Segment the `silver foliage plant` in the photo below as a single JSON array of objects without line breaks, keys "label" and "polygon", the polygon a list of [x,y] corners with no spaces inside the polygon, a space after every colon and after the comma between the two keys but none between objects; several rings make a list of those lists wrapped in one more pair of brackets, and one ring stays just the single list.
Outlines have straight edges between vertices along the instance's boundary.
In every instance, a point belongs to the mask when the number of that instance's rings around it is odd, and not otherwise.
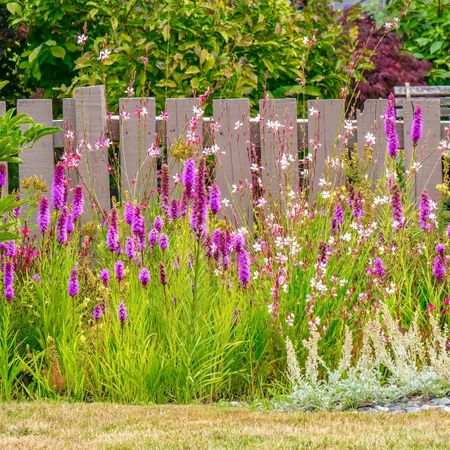
[{"label": "silver foliage plant", "polygon": [[[426,397],[446,395],[450,390],[450,352],[447,347],[448,331],[447,326],[441,329],[435,317],[430,317],[431,332],[428,338],[424,338],[419,331],[417,314],[408,331],[401,330],[398,323],[393,318],[385,305],[380,316],[367,322],[363,331],[363,346],[356,361],[352,359],[353,341],[352,333],[347,329],[341,357],[338,367],[332,371],[318,354],[318,343],[321,337],[316,328],[312,330],[310,336],[303,344],[308,353],[304,373],[300,370],[294,348],[289,338],[286,339],[288,377],[293,386],[293,391],[284,407],[295,409],[316,410],[339,410],[355,408],[363,404],[391,402],[404,397],[419,395]],[[325,370],[326,376],[319,378],[319,367]]]}]

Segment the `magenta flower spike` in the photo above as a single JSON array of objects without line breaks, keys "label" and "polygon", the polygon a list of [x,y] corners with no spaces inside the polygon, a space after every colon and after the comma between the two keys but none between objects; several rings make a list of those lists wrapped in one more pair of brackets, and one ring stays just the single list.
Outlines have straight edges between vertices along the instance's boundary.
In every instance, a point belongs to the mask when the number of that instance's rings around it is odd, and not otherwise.
[{"label": "magenta flower spike", "polygon": [[115,269],[116,279],[117,279],[119,283],[123,280],[124,274],[124,263],[120,260],[116,262],[114,267]]},{"label": "magenta flower spike", "polygon": [[151,278],[150,273],[147,268],[142,268],[139,273],[138,278],[145,289],[149,283]]},{"label": "magenta flower spike", "polygon": [[423,119],[422,106],[418,105],[414,113],[413,119],[411,127],[411,140],[414,146],[416,146],[417,145],[419,140],[421,139],[423,130]]},{"label": "magenta flower spike", "polygon": [[250,258],[249,253],[245,250],[241,250],[238,254],[237,258],[238,270],[238,278],[241,285],[245,288],[249,284],[250,280]]},{"label": "magenta flower spike", "polygon": [[68,295],[72,297],[78,295],[79,291],[78,273],[78,269],[75,267],[71,270],[68,285]]},{"label": "magenta flower spike", "polygon": [[213,184],[213,185],[209,187],[209,205],[211,212],[215,215],[219,212],[221,204],[221,195],[220,190],[217,184]]},{"label": "magenta flower spike", "polygon": [[66,187],[64,167],[62,164],[58,163],[55,168],[52,189],[52,197],[53,207],[57,210],[62,210],[65,205],[66,195]]},{"label": "magenta flower spike", "polygon": [[118,313],[117,313],[121,326],[124,326],[125,322],[126,322],[128,317],[126,308],[123,302],[121,302],[118,307]]},{"label": "magenta flower spike", "polygon": [[49,228],[50,222],[50,213],[49,202],[47,198],[43,196],[39,201],[38,214],[37,220],[39,232],[43,235],[48,228]]},{"label": "magenta flower spike", "polygon": [[81,185],[77,185],[73,190],[72,217],[73,215],[74,220],[77,220],[83,213],[84,209],[84,205],[83,190]]}]

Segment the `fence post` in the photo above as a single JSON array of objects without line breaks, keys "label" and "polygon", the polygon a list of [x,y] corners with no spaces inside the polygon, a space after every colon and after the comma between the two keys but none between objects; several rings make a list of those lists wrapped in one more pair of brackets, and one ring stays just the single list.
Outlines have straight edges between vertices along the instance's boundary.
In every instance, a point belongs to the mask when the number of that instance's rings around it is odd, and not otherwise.
[{"label": "fence post", "polygon": [[[215,142],[219,149],[219,153],[216,158],[216,181],[221,191],[222,197],[232,201],[229,208],[222,206],[222,214],[237,225],[247,224],[250,230],[253,225],[253,217],[250,146],[250,107],[248,98],[240,99],[221,99],[213,100],[213,113],[214,121],[220,125],[215,135]],[[234,210],[230,216],[230,207]]]},{"label": "fence post", "polygon": [[[297,119],[297,99],[285,98],[287,99],[265,99],[259,101],[260,123],[261,161],[263,186],[267,191],[266,196],[276,204],[285,201],[289,188],[296,191],[299,185],[298,142]],[[288,165],[287,169],[283,170],[281,160],[284,156]]]},{"label": "fence post", "polygon": [[403,104],[404,118],[404,129],[403,127],[404,139],[405,163],[408,169],[413,155],[413,146],[410,135],[414,112],[419,104],[422,108],[423,116],[423,133],[422,137],[419,141],[415,153],[415,160],[422,165],[415,175],[415,188],[414,193],[416,200],[420,197],[421,192],[426,188],[431,196],[435,201],[440,197],[435,185],[442,183],[442,156],[437,148],[439,144],[441,132],[440,127],[440,99],[425,99],[423,100],[405,100]]},{"label": "fence post", "polygon": [[326,160],[334,154],[337,156],[341,141],[338,136],[343,133],[345,116],[344,101],[340,99],[332,100],[308,100],[308,147],[309,153],[312,157],[313,179],[311,189],[311,198],[315,199],[319,190],[319,180],[325,176]]},{"label": "fence post", "polygon": [[[30,177],[37,176],[41,178],[46,184],[48,193],[51,191],[54,169],[54,160],[53,135],[47,135],[38,140],[33,147],[22,152],[20,156],[23,161],[19,166],[19,190],[23,193],[22,185],[22,181]],[[52,100],[48,99],[19,99],[17,102],[17,113],[24,113],[33,118],[36,123],[43,124],[50,127],[53,123],[52,108]],[[35,223],[37,214],[35,211],[30,218],[31,223]],[[22,129],[26,129],[29,125],[24,125]]]},{"label": "fence post", "polygon": [[[152,157],[148,156],[147,151],[153,144],[157,145],[156,138],[156,104],[154,98],[121,98],[119,101],[119,119],[120,153],[121,191],[122,199],[127,191],[130,198],[138,200],[147,199],[154,193],[157,187],[157,157]],[[142,114],[142,108],[146,107],[147,113]]]},{"label": "fence post", "polygon": [[108,153],[108,149],[102,148],[96,150],[96,142],[106,139],[107,120],[105,94],[105,87],[101,85],[78,88],[75,93],[76,103],[76,130],[77,142],[83,141],[79,146],[81,157],[80,163],[78,169],[85,194],[87,210],[92,213],[94,209],[99,207],[103,210],[110,208],[110,193]]},{"label": "fence post", "polygon": [[379,99],[380,100],[370,99],[365,100],[363,111],[357,110],[357,141],[360,160],[363,155],[363,149],[366,142],[366,136],[369,132],[375,136],[375,144],[373,145],[372,162],[369,168],[369,175],[375,184],[378,179],[384,174],[385,168],[385,160],[387,145],[387,140],[384,128],[384,117],[387,104],[387,100]]}]

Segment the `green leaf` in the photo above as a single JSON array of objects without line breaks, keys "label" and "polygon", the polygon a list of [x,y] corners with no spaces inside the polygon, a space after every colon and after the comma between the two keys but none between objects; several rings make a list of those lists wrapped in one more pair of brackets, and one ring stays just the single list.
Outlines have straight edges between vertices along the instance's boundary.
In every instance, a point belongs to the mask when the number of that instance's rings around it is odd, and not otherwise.
[{"label": "green leaf", "polygon": [[0,90],[10,82],[8,81],[0,81]]},{"label": "green leaf", "polygon": [[42,44],[41,44],[32,51],[28,57],[30,64],[34,62],[38,56],[40,51],[42,47]]},{"label": "green leaf", "polygon": [[0,242],[3,242],[19,238],[19,235],[15,233],[9,232],[0,232]]},{"label": "green leaf", "polygon": [[22,15],[22,10],[21,6],[17,3],[7,3],[7,5],[6,6],[8,11],[13,15],[23,16]]},{"label": "green leaf", "polygon": [[192,74],[196,74],[200,72],[200,69],[196,66],[190,66],[185,72],[185,74],[191,75]]},{"label": "green leaf", "polygon": [[51,51],[52,55],[56,58],[64,58],[66,54],[66,52],[64,48],[59,46],[53,46],[55,47],[51,47]]},{"label": "green leaf", "polygon": [[433,54],[440,50],[443,44],[443,42],[441,41],[437,41],[433,43],[430,48],[430,54]]},{"label": "green leaf", "polygon": [[162,34],[164,40],[166,43],[170,36],[170,24],[168,23],[166,23],[163,28]]}]

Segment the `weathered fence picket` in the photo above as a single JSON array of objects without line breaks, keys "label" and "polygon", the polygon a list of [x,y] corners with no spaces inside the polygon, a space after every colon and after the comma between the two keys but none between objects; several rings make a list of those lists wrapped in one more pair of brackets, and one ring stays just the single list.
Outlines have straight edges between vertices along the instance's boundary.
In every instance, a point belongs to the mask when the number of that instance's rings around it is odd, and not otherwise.
[{"label": "weathered fence picket", "polygon": [[344,100],[309,100],[308,105],[309,116],[308,123],[308,144],[309,152],[312,156],[314,171],[313,179],[311,188],[313,197],[316,196],[319,190],[319,182],[325,172],[326,162],[327,158],[337,156],[337,151],[339,151],[342,141],[339,137],[344,131]]},{"label": "weathered fence picket", "polygon": [[219,153],[216,164],[216,181],[224,197],[229,199],[238,216],[232,218],[227,207],[222,208],[224,216],[236,223],[247,223],[250,227],[252,223],[253,213],[251,179],[250,136],[250,104],[248,99],[213,100],[213,121],[221,125],[215,134],[215,143],[219,148]]},{"label": "weathered fence picket", "polygon": [[[22,186],[22,181],[30,177],[37,176],[45,182],[48,190],[51,190],[54,170],[54,154],[53,139],[51,135],[46,135],[34,144],[33,148],[23,152],[20,156],[23,161],[19,166],[19,187],[21,192],[23,191]],[[37,122],[51,127],[53,122],[52,100],[32,100],[17,100],[17,112],[27,114]],[[36,213],[30,219],[34,221]],[[23,125],[25,130],[28,125]]]},{"label": "weathered fence picket", "polygon": [[288,98],[286,99],[268,99],[260,100],[259,104],[260,118],[261,155],[262,175],[263,184],[267,190],[267,200],[279,203],[285,198],[286,192],[282,192],[282,186],[288,186],[288,189],[296,190],[299,182],[298,159],[297,109],[297,100]]},{"label": "weathered fence picket", "polygon": [[[79,147],[81,155],[81,159],[78,169],[83,184],[89,185],[89,190],[92,195],[91,202],[87,202],[88,206],[93,206],[108,210],[110,207],[110,196],[108,151],[95,151],[96,144],[100,147],[104,146],[101,141],[106,138],[107,122],[105,91],[104,86],[90,86],[77,89],[75,94],[76,102],[76,134],[77,142],[84,142]],[[85,195],[90,194],[85,188]]]},{"label": "weathered fence picket", "polygon": [[157,158],[147,158],[147,151],[152,145],[156,145],[156,104],[154,98],[120,98],[119,103],[120,122],[119,124],[121,185],[122,197],[127,191],[131,199],[138,199],[147,198],[156,188]]},{"label": "weathered fence picket", "polygon": [[357,111],[357,138],[359,157],[363,158],[363,149],[367,139],[367,134],[371,134],[375,137],[375,142],[372,147],[372,161],[369,170],[369,175],[371,179],[375,181],[382,176],[385,170],[385,159],[387,144],[384,125],[384,118],[387,102],[386,100],[378,100],[370,99],[365,102],[363,111]]},{"label": "weathered fence picket", "polygon": [[414,112],[418,105],[422,105],[423,119],[423,136],[419,141],[415,153],[415,160],[420,161],[421,167],[415,175],[415,192],[413,193],[417,199],[422,191],[422,190],[427,189],[434,200],[438,199],[438,192],[435,188],[436,185],[442,183],[442,171],[441,154],[437,149],[440,139],[440,124],[438,119],[440,112],[440,102],[436,99],[429,99],[425,100],[403,101],[404,121],[404,140],[405,162],[408,167],[413,155],[413,147],[410,135],[410,131],[413,118]]}]

